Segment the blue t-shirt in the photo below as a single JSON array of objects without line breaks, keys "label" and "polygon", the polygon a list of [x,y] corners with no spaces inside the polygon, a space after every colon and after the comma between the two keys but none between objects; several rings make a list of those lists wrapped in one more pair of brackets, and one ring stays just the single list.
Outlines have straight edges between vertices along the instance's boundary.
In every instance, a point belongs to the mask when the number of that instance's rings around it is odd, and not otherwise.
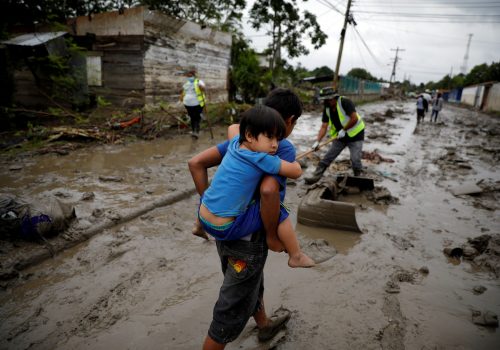
[{"label": "blue t-shirt", "polygon": [[209,187],[204,193],[202,203],[208,208],[210,212],[220,217],[235,217],[244,212],[251,201],[255,191],[259,184],[263,174],[278,174],[281,166],[281,159],[277,156],[261,152],[254,152],[240,147],[238,135],[230,141],[222,161],[215,174]]},{"label": "blue t-shirt", "polygon": [[[282,160],[290,162],[294,162],[296,157],[295,149],[292,143],[286,139],[284,139],[279,142],[279,145],[275,156],[277,156]],[[280,201],[284,202],[286,191],[286,186],[287,178],[279,175],[275,175],[275,177],[278,182],[280,186]],[[225,142],[218,144],[217,148],[223,159],[226,154],[230,141],[225,141]]]}]

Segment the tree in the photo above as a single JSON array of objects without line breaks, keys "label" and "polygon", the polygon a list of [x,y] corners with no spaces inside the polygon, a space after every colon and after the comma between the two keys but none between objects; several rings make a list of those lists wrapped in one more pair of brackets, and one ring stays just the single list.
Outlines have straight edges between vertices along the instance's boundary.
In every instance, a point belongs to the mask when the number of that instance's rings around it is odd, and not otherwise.
[{"label": "tree", "polygon": [[489,67],[487,73],[487,77],[488,81],[500,81],[500,61],[496,63],[494,61]]},{"label": "tree", "polygon": [[454,88],[463,87],[464,85],[465,76],[462,74],[458,74],[451,79],[451,84],[450,88],[452,89]]},{"label": "tree", "polygon": [[12,27],[17,25],[28,26],[33,26],[37,24],[55,23],[53,22],[65,23],[67,18],[80,16],[107,11],[117,8],[117,3],[103,0],[63,0],[43,1],[43,6],[41,1],[33,0],[17,1],[19,0],[7,0],[2,6],[2,11],[0,11],[0,19],[2,35],[4,36],[10,31]]},{"label": "tree", "polygon": [[221,30],[230,31],[239,26],[244,8],[246,4],[246,0],[178,0],[174,1],[168,0],[121,0],[117,1],[97,0],[54,0],[50,1],[30,0],[7,0],[2,5],[2,11],[0,11],[0,36],[5,37],[12,27],[16,25],[32,26],[36,23],[65,23],[68,18],[139,6],[143,5],[153,10],[158,10],[175,17],[193,21],[202,25],[209,25]]},{"label": "tree", "polygon": [[239,26],[242,16],[242,12],[246,5],[246,0],[178,0],[174,1],[168,0],[144,0],[136,2],[146,5],[153,10],[160,10],[172,16],[193,21],[202,25],[209,25],[225,31],[230,31]]},{"label": "tree", "polygon": [[257,97],[265,95],[271,79],[269,75],[262,72],[256,52],[250,48],[248,42],[240,35],[234,34],[231,52],[231,82],[235,85],[235,89],[241,94],[245,102],[254,102]]},{"label": "tree", "polygon": [[366,80],[376,81],[377,79],[369,73],[369,72],[362,68],[353,68],[346,74],[349,76],[355,77],[359,79]]},{"label": "tree", "polygon": [[487,81],[488,80],[487,78],[488,66],[486,63],[482,63],[484,64],[477,65],[465,76],[465,80],[464,82],[465,86],[476,84]]},{"label": "tree", "polygon": [[269,47],[271,56],[270,67],[273,77],[279,77],[279,72],[281,67],[277,64],[281,59],[281,47],[285,48],[291,58],[308,54],[309,52],[303,42],[306,35],[315,49],[319,48],[325,44],[327,36],[320,28],[315,16],[306,10],[301,17],[297,5],[297,0],[256,0],[251,9],[250,14],[252,27],[258,30],[265,26],[269,26],[270,28],[267,33],[271,36],[271,42]]},{"label": "tree", "polygon": [[334,75],[334,71],[328,67],[326,66],[322,66],[317,68],[316,68],[311,72],[312,74],[313,75],[317,77],[324,76]]}]

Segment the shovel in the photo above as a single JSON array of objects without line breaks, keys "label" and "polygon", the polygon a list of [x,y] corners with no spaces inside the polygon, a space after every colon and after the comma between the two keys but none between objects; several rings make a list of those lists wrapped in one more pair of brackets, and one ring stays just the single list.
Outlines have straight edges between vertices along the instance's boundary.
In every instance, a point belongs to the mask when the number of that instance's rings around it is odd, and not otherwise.
[{"label": "shovel", "polygon": [[312,149],[304,152],[298,155],[297,154],[296,160],[298,160],[306,156],[307,155],[312,153],[318,150],[324,146],[332,142],[338,138],[335,137],[333,137],[320,144],[319,145],[317,149]]},{"label": "shovel", "polygon": [[203,100],[204,102],[203,113],[204,113],[206,117],[207,125],[208,125],[211,137],[211,139],[215,139],[214,138],[212,127],[210,122],[210,118],[208,112],[207,104],[205,99]]},{"label": "shovel", "polygon": [[[374,190],[374,180],[370,178],[363,177],[357,176],[356,177],[348,176],[343,184],[346,186],[357,187],[361,190]],[[312,149],[297,155],[296,160],[298,160],[316,151],[315,149]],[[318,147],[318,149],[332,142],[338,138],[333,137],[322,143]]]}]

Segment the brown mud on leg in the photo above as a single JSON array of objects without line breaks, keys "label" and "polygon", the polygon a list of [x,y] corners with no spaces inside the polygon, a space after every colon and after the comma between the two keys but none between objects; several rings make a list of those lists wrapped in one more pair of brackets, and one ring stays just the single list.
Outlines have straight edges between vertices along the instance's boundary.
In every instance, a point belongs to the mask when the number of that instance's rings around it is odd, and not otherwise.
[{"label": "brown mud on leg", "polygon": [[192,234],[199,237],[206,239],[204,240],[209,240],[209,238],[207,234],[203,229],[198,219],[197,219],[192,229]]}]

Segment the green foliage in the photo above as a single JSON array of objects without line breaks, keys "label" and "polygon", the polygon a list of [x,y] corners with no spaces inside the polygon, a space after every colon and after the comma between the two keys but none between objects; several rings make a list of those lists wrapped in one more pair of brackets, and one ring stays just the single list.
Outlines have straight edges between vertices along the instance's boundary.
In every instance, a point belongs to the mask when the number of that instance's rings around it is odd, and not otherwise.
[{"label": "green foliage", "polygon": [[127,0],[117,1],[95,0],[55,0],[42,2],[33,0],[15,1],[9,0],[4,6],[4,10],[0,12],[0,35],[6,34],[13,25],[31,25],[36,22],[45,24],[54,22],[65,23],[68,18],[82,16],[134,7],[143,5],[152,10],[159,10],[175,17],[191,20],[200,24],[213,26],[221,30],[231,30],[237,27],[241,19],[243,10],[246,4],[246,0]]},{"label": "green foliage", "polygon": [[466,76],[464,82],[465,86],[471,85],[483,82],[488,81],[488,66],[486,63],[482,63],[484,64],[476,65]]},{"label": "green foliage", "polygon": [[334,75],[334,71],[328,67],[326,66],[323,66],[316,68],[312,71],[311,72],[313,76],[318,76],[316,77]]},{"label": "green foliage", "polygon": [[310,53],[304,44],[306,36],[316,50],[325,44],[327,36],[320,28],[314,15],[306,11],[301,15],[298,9],[297,0],[256,0],[253,5],[250,11],[250,22],[253,28],[258,30],[264,27],[269,28],[267,33],[272,39],[269,48],[270,54],[272,58],[270,66],[274,76],[279,74],[279,70],[283,67],[280,63],[282,46],[287,51],[289,57],[297,57]]},{"label": "green foliage", "polygon": [[492,62],[491,66],[485,63],[474,66],[470,72],[467,75],[459,74],[450,78],[449,75],[444,76],[440,81],[436,82],[429,81],[425,86],[425,87],[432,90],[439,89],[441,90],[446,89],[452,89],[460,87],[464,87],[476,84],[493,81],[500,81],[500,62]]},{"label": "green foliage", "polygon": [[372,76],[369,72],[362,68],[353,68],[346,74],[349,76],[364,80],[374,81],[378,80],[373,76]]},{"label": "green foliage", "polygon": [[175,1],[167,0],[146,0],[137,2],[145,5],[154,10],[160,10],[170,15],[181,18],[193,21],[202,25],[209,25],[220,30],[229,31],[239,26],[242,17],[242,13],[246,4],[246,0],[179,0]]},{"label": "green foliage", "polygon": [[258,57],[255,51],[249,47],[248,43],[242,36],[233,35],[233,42],[231,54],[231,60],[232,70],[231,75],[233,83],[245,102],[254,102],[257,97],[266,95],[266,87],[269,86],[271,80],[269,72],[265,72],[260,66]]}]

